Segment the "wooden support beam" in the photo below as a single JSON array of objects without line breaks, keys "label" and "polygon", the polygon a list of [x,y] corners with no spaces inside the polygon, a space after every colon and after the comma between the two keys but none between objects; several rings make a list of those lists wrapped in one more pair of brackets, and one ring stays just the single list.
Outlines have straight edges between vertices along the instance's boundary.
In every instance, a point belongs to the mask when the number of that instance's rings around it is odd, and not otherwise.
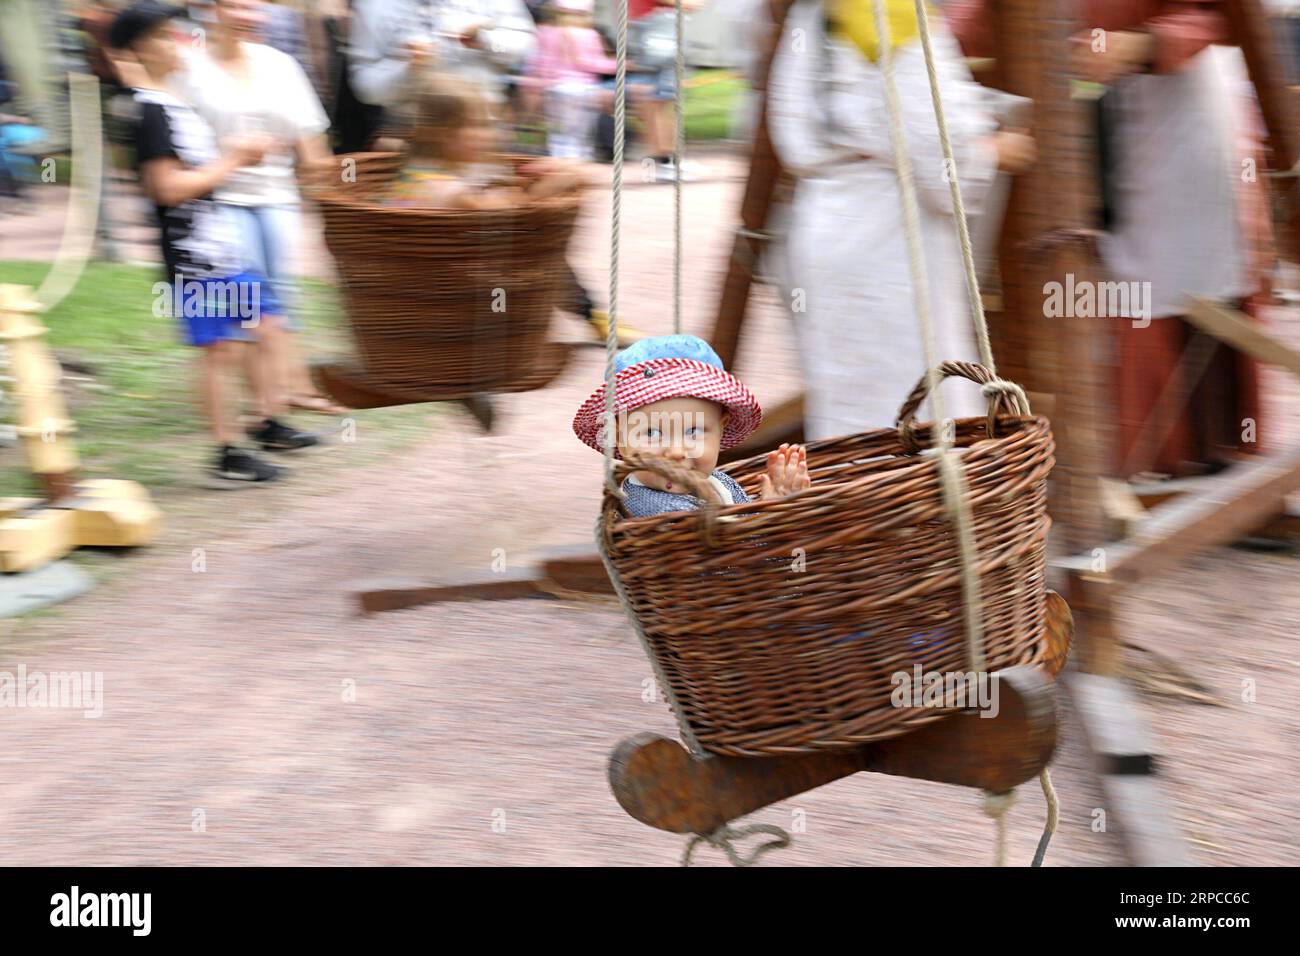
[{"label": "wooden support beam", "polygon": [[[1196,495],[1208,481],[1214,480],[1214,476],[1135,483],[1129,485],[1130,492],[1143,508],[1149,510],[1181,496]],[[1262,525],[1249,531],[1250,537],[1290,541],[1300,539],[1300,493],[1287,496],[1281,512],[1268,517]]]},{"label": "wooden support beam", "polygon": [[784,172],[773,148],[767,122],[767,78],[782,32],[783,24],[793,0],[769,0],[768,5],[772,28],[751,87],[760,97],[750,153],[749,172],[741,204],[739,229],[735,235],[710,342],[725,366],[730,369],[734,366],[753,282],[759,240],[753,238],[765,228],[777,185]]},{"label": "wooden support beam", "polygon": [[1277,244],[1284,256],[1295,262],[1300,262],[1300,180],[1295,174],[1300,162],[1300,120],[1297,116],[1296,96],[1284,84],[1284,74],[1277,61],[1271,21],[1260,0],[1227,0],[1222,5],[1234,40],[1241,48],[1256,95],[1267,133],[1269,167],[1274,172],[1291,174],[1269,180],[1288,206],[1285,215],[1287,228]]},{"label": "wooden support beam", "polygon": [[1119,678],[1074,672],[1064,681],[1094,760],[1105,799],[1106,826],[1114,822],[1132,864],[1139,866],[1191,866],[1187,849],[1168,811],[1169,803],[1158,781],[1154,739],[1142,717],[1140,705]]},{"label": "wooden support beam", "polygon": [[719,461],[723,464],[744,460],[759,454],[765,454],[785,443],[803,443],[805,439],[804,423],[805,405],[804,395],[801,393],[770,410],[765,411],[759,428],[743,442],[721,453]]},{"label": "wooden support beam", "polygon": [[1164,570],[1204,548],[1230,543],[1285,510],[1287,496],[1300,490],[1300,447],[1282,455],[1264,457],[1236,466],[1216,477],[1205,479],[1200,494],[1185,496],[1155,508],[1133,537],[1104,545],[1098,555],[1090,552],[1052,562],[1075,576],[1106,584],[1113,583],[1129,586]]},{"label": "wooden support beam", "polygon": [[1263,331],[1260,325],[1242,312],[1208,300],[1194,297],[1189,300],[1185,316],[1188,321],[1225,344],[1264,363],[1279,366],[1300,377],[1300,352]]}]

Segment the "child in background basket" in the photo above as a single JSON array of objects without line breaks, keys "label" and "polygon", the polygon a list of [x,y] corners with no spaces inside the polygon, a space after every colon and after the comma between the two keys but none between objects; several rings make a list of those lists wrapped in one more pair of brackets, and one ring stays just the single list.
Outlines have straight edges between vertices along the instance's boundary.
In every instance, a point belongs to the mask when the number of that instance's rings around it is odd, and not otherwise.
[{"label": "child in background basket", "polygon": [[[716,467],[720,451],[740,443],[758,427],[762,410],[750,390],[725,370],[719,357],[707,343],[695,336],[671,335],[645,339],[620,352],[615,361],[617,456],[633,453],[660,457],[706,477],[723,506],[746,503],[752,500],[735,480]],[[624,506],[630,518],[699,509],[702,501],[657,472],[640,469],[623,482]],[[759,497],[763,500],[779,498],[811,487],[804,446],[784,445],[769,454]],[[602,385],[581,405],[572,425],[577,436],[589,446],[602,451],[606,388]]]},{"label": "child in background basket", "polygon": [[579,188],[586,182],[578,170],[552,160],[540,160],[523,164],[515,171],[520,182],[510,183],[508,173],[497,161],[498,131],[487,100],[473,83],[448,75],[429,73],[419,79],[414,98],[414,118],[408,163],[390,187],[387,204],[408,207],[484,210],[507,208]]}]

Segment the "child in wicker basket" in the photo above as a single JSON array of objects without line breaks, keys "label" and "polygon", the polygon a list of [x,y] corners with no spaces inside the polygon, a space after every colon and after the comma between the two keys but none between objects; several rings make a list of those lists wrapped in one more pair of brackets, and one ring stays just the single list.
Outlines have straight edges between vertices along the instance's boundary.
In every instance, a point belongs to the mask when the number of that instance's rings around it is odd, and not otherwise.
[{"label": "child in wicker basket", "polygon": [[[707,343],[693,335],[670,335],[640,340],[616,357],[616,386],[617,455],[621,458],[632,452],[662,458],[705,477],[723,506],[750,502],[749,496],[734,479],[716,467],[720,451],[740,443],[758,427],[762,410],[749,388],[725,370],[719,357]],[[623,482],[624,507],[631,518],[698,509],[703,502],[667,477],[651,470],[638,470]],[[804,446],[784,444],[769,454],[759,499],[777,499],[811,487]],[[602,451],[606,391],[602,385],[583,403],[572,424],[576,435],[589,446]]]},{"label": "child in wicker basket", "polygon": [[571,165],[547,158],[519,165],[513,178],[495,159],[500,137],[487,100],[473,82],[438,73],[429,73],[419,78],[414,97],[414,118],[408,163],[391,185],[387,201],[392,205],[431,208],[486,210],[508,208],[580,188],[586,179]]}]

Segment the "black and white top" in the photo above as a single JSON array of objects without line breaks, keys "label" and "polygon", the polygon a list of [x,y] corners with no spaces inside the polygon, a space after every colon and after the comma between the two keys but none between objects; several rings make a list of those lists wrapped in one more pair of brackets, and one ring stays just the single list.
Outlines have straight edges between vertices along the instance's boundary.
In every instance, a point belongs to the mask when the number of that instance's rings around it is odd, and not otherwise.
[{"label": "black and white top", "polygon": [[[199,279],[228,277],[242,272],[242,260],[237,225],[209,194],[176,206],[156,206],[164,260],[169,278]],[[171,94],[156,90],[135,90],[135,98],[140,110],[136,141],[138,167],[151,160],[172,156],[188,167],[196,168],[210,164],[220,158],[215,138],[211,129],[193,109]]]}]

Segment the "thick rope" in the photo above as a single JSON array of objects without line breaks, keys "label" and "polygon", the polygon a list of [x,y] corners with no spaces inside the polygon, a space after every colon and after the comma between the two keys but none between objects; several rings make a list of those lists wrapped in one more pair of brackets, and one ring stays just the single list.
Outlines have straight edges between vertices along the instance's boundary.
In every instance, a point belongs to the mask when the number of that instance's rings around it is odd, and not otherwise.
[{"label": "thick rope", "polygon": [[[895,164],[902,196],[910,268],[918,318],[922,327],[932,406],[937,422],[945,422],[930,312],[928,290],[911,158],[907,150],[894,71],[892,42],[882,0],[871,0],[879,39]],[[992,373],[996,372],[953,151],[943,108],[924,0],[915,0],[919,35],[923,50],[935,117],[948,176],[954,216],[981,361]],[[938,461],[946,503],[954,520],[960,544],[964,609],[971,663],[978,674],[984,671],[982,606],[980,584],[974,558],[977,548],[963,474],[952,453],[948,428],[939,428]],[[995,865],[1003,866],[1006,858],[1006,816],[1014,790],[1004,794],[985,793],[985,811],[996,820]],[[1059,817],[1059,804],[1046,767],[1039,776],[1048,806],[1048,818],[1032,864],[1040,865]],[[981,389],[986,398],[1007,393],[1027,411],[1028,400],[1019,386],[996,378]]]},{"label": "thick rope", "polygon": [[676,130],[673,159],[674,165],[674,282],[673,286],[674,330],[676,334],[682,334],[682,174],[682,167],[685,139],[684,89],[685,53],[684,18],[682,0],[676,0],[676,46],[675,69],[676,86],[675,107],[675,126]]},{"label": "thick rope", "polygon": [[628,20],[627,0],[619,0],[617,7],[615,118],[611,220],[611,242],[605,378],[605,432],[602,444],[605,470],[605,480],[612,493],[621,496],[621,492],[614,478],[614,451],[617,435],[615,415],[616,400],[615,387],[615,363],[618,339],[618,296],[621,217],[622,177],[625,143],[627,30]]},{"label": "thick rope", "polygon": [[[973,670],[982,674],[984,670],[982,603],[979,578],[975,566],[976,543],[964,478],[952,450],[953,435],[942,424],[946,419],[933,324],[931,319],[928,277],[921,235],[920,218],[912,163],[905,136],[894,69],[894,52],[883,0],[872,0],[885,88],[891,139],[902,204],[910,274],[917,317],[921,328],[930,399],[936,420],[941,426],[938,430],[938,465],[946,505],[955,525],[961,562],[963,599],[969,657]],[[925,51],[929,61],[930,50],[927,44]]]},{"label": "thick rope", "polygon": [[[690,838],[685,848],[681,863],[682,867],[690,867],[695,849],[702,843],[707,843],[722,850],[734,867],[746,867],[754,865],[764,853],[791,845],[791,837],[783,828],[770,824],[752,824],[740,827],[722,826],[708,835],[696,834]],[[761,833],[770,835],[775,838],[757,845],[749,856],[741,857],[734,845],[737,840]]]},{"label": "thick rope", "polygon": [[632,626],[644,653],[651,664],[653,674],[658,687],[668,702],[677,724],[682,739],[692,754],[700,755],[704,753],[693,733],[678,702],[657,655],[653,650],[637,615],[629,600],[625,589],[609,554],[603,513],[596,518],[595,536],[602,562],[622,607]]},{"label": "thick rope", "polygon": [[949,183],[957,234],[961,250],[969,299],[973,317],[981,364],[996,375],[996,367],[980,290],[972,245],[952,147],[941,97],[932,46],[925,0],[914,0],[918,25],[918,31],[924,53],[932,101]]},{"label": "thick rope", "polygon": [[984,813],[994,819],[996,828],[994,863],[995,867],[1004,867],[1006,863],[1007,831],[1006,816],[1015,800],[1015,791],[1012,790],[1000,793],[985,791],[983,809]]},{"label": "thick rope", "polygon": [[1048,809],[1048,814],[1046,823],[1038,844],[1031,866],[1040,868],[1051,839],[1057,827],[1059,818],[1059,799],[1052,784],[1048,768],[1044,767],[1040,774],[1039,778]]}]

